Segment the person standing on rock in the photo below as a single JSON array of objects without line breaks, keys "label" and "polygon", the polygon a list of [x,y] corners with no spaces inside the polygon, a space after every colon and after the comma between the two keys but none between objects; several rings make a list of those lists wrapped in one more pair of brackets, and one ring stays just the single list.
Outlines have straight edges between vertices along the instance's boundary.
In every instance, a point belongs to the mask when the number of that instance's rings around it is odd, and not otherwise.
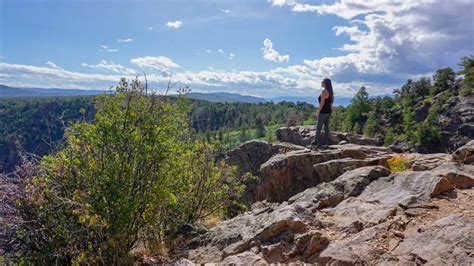
[{"label": "person standing on rock", "polygon": [[[331,80],[325,77],[321,83],[321,85],[324,89],[318,98],[319,104],[318,110],[316,112],[317,125],[316,126],[316,134],[314,139],[311,143],[311,146],[317,146],[318,148],[323,147],[328,147],[329,141],[329,136],[330,130],[329,126],[330,122],[330,118],[332,110],[332,106],[334,99],[334,95]],[[323,143],[321,143],[321,130],[324,124],[325,133],[324,136]]]}]

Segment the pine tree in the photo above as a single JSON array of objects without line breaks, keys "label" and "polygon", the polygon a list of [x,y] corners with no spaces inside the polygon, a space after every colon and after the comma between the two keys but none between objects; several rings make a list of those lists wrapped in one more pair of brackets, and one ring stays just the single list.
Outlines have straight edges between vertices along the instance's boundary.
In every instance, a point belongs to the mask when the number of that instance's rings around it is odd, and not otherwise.
[{"label": "pine tree", "polygon": [[464,83],[463,87],[460,92],[461,96],[465,96],[474,91],[474,55],[470,55],[472,56],[461,58],[462,62],[459,64],[462,68],[459,72],[459,74],[463,74],[464,76]]},{"label": "pine tree", "polygon": [[434,84],[432,88],[431,89],[431,95],[433,96],[441,92],[446,91],[450,91],[454,88],[455,74],[451,67],[446,67],[448,68],[439,69],[437,70],[435,75],[434,76]]},{"label": "pine tree", "polygon": [[369,137],[374,137],[377,131],[378,127],[377,117],[376,113],[372,111],[372,112],[369,113],[368,119],[365,125],[364,124],[363,134]]},{"label": "pine tree", "polygon": [[265,125],[264,127],[263,122],[261,118],[259,116],[256,120],[256,130],[257,138],[263,138],[265,135]]},{"label": "pine tree", "polygon": [[395,140],[395,134],[393,128],[389,128],[386,133],[385,135],[384,142],[384,146],[388,146],[393,144]]}]

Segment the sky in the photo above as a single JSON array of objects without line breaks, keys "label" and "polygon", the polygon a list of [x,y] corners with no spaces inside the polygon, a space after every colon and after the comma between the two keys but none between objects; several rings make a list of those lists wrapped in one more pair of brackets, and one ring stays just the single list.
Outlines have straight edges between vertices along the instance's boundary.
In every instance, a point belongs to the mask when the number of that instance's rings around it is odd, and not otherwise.
[{"label": "sky", "polygon": [[321,89],[321,80],[326,77],[332,79],[336,96],[351,96],[363,85],[372,96],[389,94],[410,78],[431,77],[436,69],[447,67],[457,69],[461,57],[474,54],[474,1],[468,0],[371,1],[345,0],[128,0],[0,0],[0,84],[18,87],[87,89],[107,89],[117,84],[121,77],[142,79],[145,73],[150,86],[163,91],[169,83],[176,84],[173,90],[187,86],[194,92],[232,92],[263,97],[292,96],[311,96]]}]

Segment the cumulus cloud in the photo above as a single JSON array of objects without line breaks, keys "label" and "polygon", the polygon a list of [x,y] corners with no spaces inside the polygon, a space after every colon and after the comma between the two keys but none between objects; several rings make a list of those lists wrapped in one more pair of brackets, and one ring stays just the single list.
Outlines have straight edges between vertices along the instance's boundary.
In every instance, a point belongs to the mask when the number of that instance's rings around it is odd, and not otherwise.
[{"label": "cumulus cloud", "polygon": [[[346,36],[350,39],[338,48],[342,55],[317,58],[308,58],[299,64],[262,71],[225,71],[212,68],[201,71],[180,71],[172,74],[172,80],[190,85],[193,90],[221,91],[226,90],[239,92],[244,88],[261,96],[290,95],[314,95],[323,77],[332,77],[336,96],[351,96],[362,86],[366,86],[371,96],[390,93],[408,78],[419,77],[439,68],[447,66],[455,66],[462,56],[472,54],[474,30],[471,15],[473,4],[468,1],[408,1],[398,2],[337,1],[331,4],[309,4],[305,1],[274,0],[270,3],[276,7],[285,7],[295,12],[312,12],[316,14],[342,17],[342,22],[333,28],[335,36]],[[130,73],[119,70],[105,69],[111,74],[93,74],[76,72],[55,68],[51,65],[41,66],[10,64],[0,62],[0,76],[4,84],[14,84],[20,82],[48,87],[59,84],[63,87],[106,88],[117,83],[121,77],[134,78]],[[179,66],[168,57],[140,57],[131,59],[132,63],[143,68],[161,71],[147,75],[149,82],[155,86],[166,85],[170,77],[166,71]],[[262,51],[266,61],[285,62],[290,59],[274,50],[271,40],[265,39]],[[220,49],[213,51],[228,58],[230,54]],[[103,65],[115,65],[112,61]],[[269,59],[265,58],[265,52],[270,55]],[[107,47],[100,47],[105,50],[113,48]]]},{"label": "cumulus cloud", "polygon": [[[200,89],[205,89],[221,91],[225,90],[240,92],[244,87],[263,97],[279,95],[308,95],[315,94],[314,88],[319,88],[322,77],[308,65],[292,65],[294,66],[276,68],[266,71],[230,71],[216,70],[210,66],[209,70],[199,71],[186,71],[173,73],[171,77],[173,81],[189,85],[195,90]],[[103,61],[96,65],[82,64],[87,67],[108,71],[114,74],[91,74],[37,66],[0,63],[0,73],[4,73],[5,84],[10,85],[18,84],[18,82],[46,87],[79,88],[107,88],[114,85],[123,77],[130,79],[136,78],[131,71],[126,71],[116,63]],[[337,96],[351,96],[360,86],[365,85],[372,92],[392,91],[387,85],[367,82],[346,83],[334,82],[335,91]],[[147,74],[147,80],[154,86],[165,87],[170,78],[167,72]],[[145,60],[155,69],[159,69],[156,63],[151,60]],[[159,66],[163,69],[168,68]]]},{"label": "cumulus cloud", "polygon": [[146,68],[156,70],[162,71],[166,71],[172,68],[179,68],[180,66],[172,61],[172,59],[163,56],[155,57],[149,56],[145,56],[147,57],[140,57],[131,59],[130,62],[142,68]]},{"label": "cumulus cloud", "polygon": [[183,22],[179,20],[175,20],[177,21],[168,21],[166,24],[167,27],[171,29],[177,29],[183,26]]},{"label": "cumulus cloud", "polygon": [[132,41],[135,41],[131,38],[124,38],[116,40],[120,43],[134,42]]},{"label": "cumulus cloud", "polygon": [[228,59],[232,60],[234,58],[235,54],[233,53],[229,53]]},{"label": "cumulus cloud", "polygon": [[286,5],[291,5],[295,2],[292,0],[269,0],[270,3],[274,6],[281,6],[279,7]]},{"label": "cumulus cloud", "polygon": [[347,35],[351,41],[337,48],[347,53],[343,56],[325,57],[314,60],[305,60],[305,64],[324,76],[335,77],[345,81],[354,80],[372,81],[396,77],[400,81],[409,77],[426,73],[445,66],[454,66],[462,56],[472,53],[474,30],[472,23],[472,12],[474,5],[471,1],[445,1],[441,0],[419,1],[372,1],[340,0],[330,4],[308,4],[297,1],[273,0],[271,5],[280,6],[289,6],[293,12],[312,12],[322,15],[334,15],[346,20],[347,24],[334,27],[335,35]]},{"label": "cumulus cloud", "polygon": [[226,9],[220,9],[221,11],[227,14],[230,14],[232,12],[230,10]]},{"label": "cumulus cloud", "polygon": [[58,66],[54,63],[50,61],[47,61],[45,64],[46,66],[51,68],[58,69],[62,69],[62,68]]},{"label": "cumulus cloud", "polygon": [[263,58],[268,61],[277,62],[288,62],[289,60],[289,55],[280,55],[273,47],[271,40],[267,39],[265,39],[263,43],[264,45],[263,49],[262,47]]},{"label": "cumulus cloud", "polygon": [[108,62],[105,60],[103,60],[99,63],[94,65],[92,64],[82,63],[81,66],[90,68],[95,69],[109,71],[121,74],[129,75],[133,75],[136,73],[133,69],[125,67],[119,64],[115,64],[114,62]]}]

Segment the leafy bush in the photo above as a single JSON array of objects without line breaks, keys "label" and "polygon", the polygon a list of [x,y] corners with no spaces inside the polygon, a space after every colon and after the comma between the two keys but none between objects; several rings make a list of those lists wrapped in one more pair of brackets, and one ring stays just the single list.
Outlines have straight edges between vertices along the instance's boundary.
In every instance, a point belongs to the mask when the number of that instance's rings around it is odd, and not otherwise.
[{"label": "leafy bush", "polygon": [[171,102],[165,97],[145,96],[143,86],[136,80],[131,83],[122,80],[116,89],[116,95],[100,95],[96,100],[96,112],[94,124],[82,122],[67,127],[65,135],[67,146],[53,155],[44,157],[34,169],[23,173],[25,193],[18,198],[18,211],[23,221],[16,234],[24,243],[22,257],[30,264],[104,264],[131,263],[133,259],[128,252],[139,243],[159,243],[183,224],[193,223],[206,216],[223,209],[234,194],[241,193],[242,188],[235,178],[234,169],[224,164],[215,162],[213,147],[193,140],[190,136],[187,114],[189,109],[185,96]]},{"label": "leafy bush", "polygon": [[389,159],[388,159],[387,163],[388,162],[389,169],[394,172],[400,172],[404,171],[409,170],[411,166],[405,155],[401,154],[402,155],[396,155]]},{"label": "leafy bush", "polygon": [[441,107],[437,103],[429,109],[427,117],[422,123],[418,124],[416,130],[416,134],[417,144],[424,145],[431,145],[439,143],[441,139],[441,129],[438,122],[438,115],[439,117]]}]

